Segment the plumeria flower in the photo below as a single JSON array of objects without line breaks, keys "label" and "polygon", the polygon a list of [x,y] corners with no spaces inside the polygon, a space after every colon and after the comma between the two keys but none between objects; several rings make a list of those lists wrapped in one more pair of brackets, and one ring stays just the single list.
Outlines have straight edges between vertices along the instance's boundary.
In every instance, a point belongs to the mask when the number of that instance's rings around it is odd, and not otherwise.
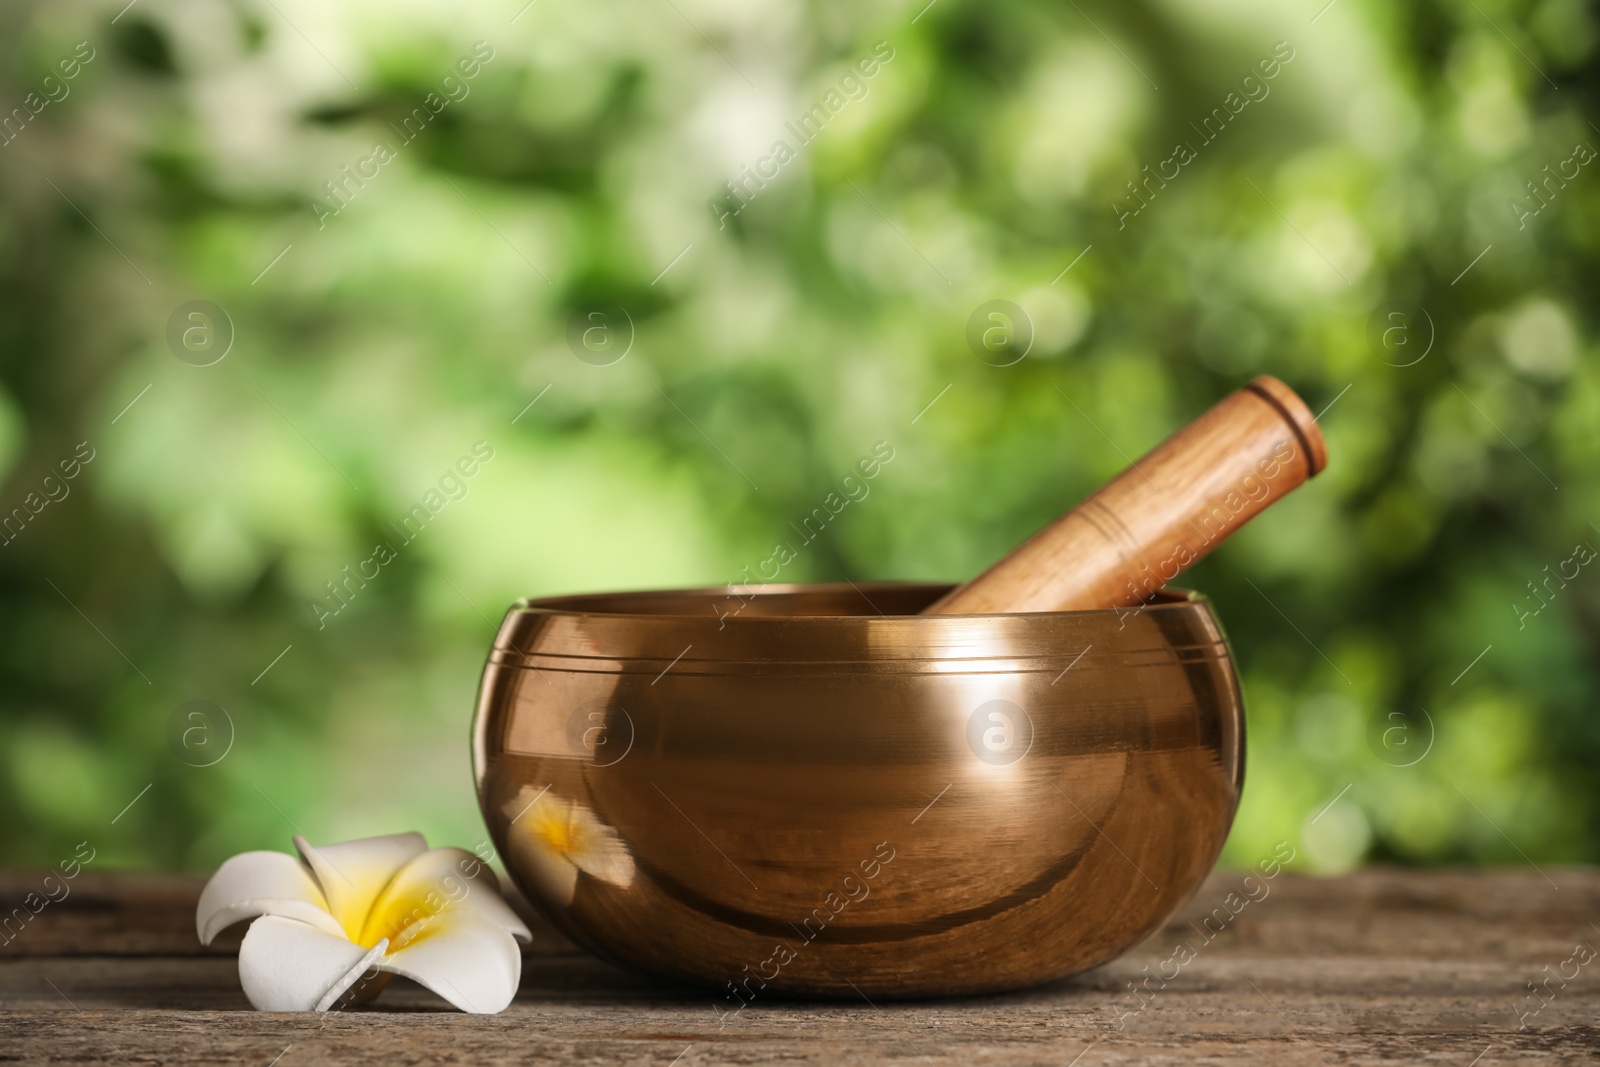
[{"label": "plumeria flower", "polygon": [[600,821],[591,809],[574,800],[564,800],[526,786],[501,809],[513,818],[507,832],[507,847],[512,859],[520,861],[519,868],[550,897],[568,905],[573,900],[580,872],[623,889],[632,883],[636,868],[627,847],[616,830]]},{"label": "plumeria flower", "polygon": [[238,955],[241,984],[253,1007],[267,1011],[327,1011],[349,993],[360,1001],[376,996],[393,973],[412,979],[468,1013],[496,1013],[508,1006],[520,982],[521,954],[514,938],[530,940],[530,932],[501,897],[495,875],[472,854],[456,847],[429,850],[421,834],[405,833],[315,847],[298,835],[294,839],[299,859],[282,852],[254,851],[232,857],[219,868],[201,894],[196,917],[199,939],[207,945],[226,927],[253,918]]}]

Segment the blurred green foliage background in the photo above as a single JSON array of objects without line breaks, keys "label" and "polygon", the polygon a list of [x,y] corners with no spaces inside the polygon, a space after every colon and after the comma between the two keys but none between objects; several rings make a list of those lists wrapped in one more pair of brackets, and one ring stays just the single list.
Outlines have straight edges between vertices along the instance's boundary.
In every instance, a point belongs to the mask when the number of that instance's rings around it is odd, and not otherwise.
[{"label": "blurred green foliage background", "polygon": [[[1600,253],[1600,166],[1529,192],[1599,136],[1593,10],[1577,0],[1031,3],[625,0],[615,5],[275,0],[13,3],[0,10],[0,108],[14,116],[0,151],[0,509],[31,508],[1,552],[0,861],[50,865],[87,837],[104,864],[206,869],[239,850],[418,828],[441,844],[481,841],[466,737],[478,673],[501,612],[524,594],[727,582],[758,561],[881,439],[897,458],[784,577],[956,579],[971,575],[1193,415],[1259,372],[1281,376],[1320,409],[1334,462],[1322,477],[1240,533],[1184,581],[1213,596],[1238,653],[1252,730],[1245,797],[1226,858],[1248,864],[1288,839],[1313,871],[1370,863],[1510,863],[1600,861],[1600,566],[1531,593],[1584,543],[1600,548],[1600,366],[1594,358]],[[495,451],[467,488],[324,628],[311,603],[480,440]],[[972,309],[993,298],[1021,305],[1036,336],[1015,366],[988,366],[964,340]],[[626,359],[596,367],[568,349],[567,322],[601,300],[625,307],[637,331]],[[167,323],[193,299],[219,304],[235,330],[227,357],[203,368],[174,357]],[[174,739],[181,704],[215,701],[235,727],[227,757],[198,768]],[[808,145],[786,131],[881,41],[893,54]],[[726,186],[783,138],[799,150],[736,216]],[[1130,188],[1181,143],[1196,155],[1134,215]],[[1235,115],[1227,99],[1280,41],[1294,57]],[[1368,323],[1391,300],[1425,308],[1401,333],[1375,346]],[[369,180],[347,181],[382,142],[391,155]],[[456,65],[481,40],[493,55],[468,79]],[[1209,143],[1196,127],[1218,106],[1230,121]],[[69,494],[30,514],[52,475]],[[402,120],[426,105],[428,124],[407,141]],[[94,458],[61,481],[81,441]]]}]

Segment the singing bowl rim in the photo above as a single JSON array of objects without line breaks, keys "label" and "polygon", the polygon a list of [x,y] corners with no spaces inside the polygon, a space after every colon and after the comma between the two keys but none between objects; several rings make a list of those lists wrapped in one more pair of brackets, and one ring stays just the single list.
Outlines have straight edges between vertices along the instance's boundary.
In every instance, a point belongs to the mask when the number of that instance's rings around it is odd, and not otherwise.
[{"label": "singing bowl rim", "polygon": [[[956,583],[909,580],[872,580],[864,581],[767,583],[759,586],[728,585],[609,591],[519,598],[508,607],[507,617],[521,613],[589,616],[632,621],[660,620],[705,621],[705,612],[634,611],[607,609],[606,602],[675,598],[695,602],[743,596],[776,597],[813,594],[861,594],[865,591],[944,594],[958,587]],[[876,612],[863,595],[868,610],[852,613],[826,614],[729,616],[727,621],[734,625],[807,624],[854,619],[903,621],[914,620],[920,624],[934,625],[966,620],[999,619],[1079,619],[1085,621],[1119,618],[1132,611],[1142,614],[1180,612],[1211,603],[1210,597],[1198,591],[1174,586],[1164,586],[1143,603],[1122,608],[1081,609],[1061,611],[960,613],[935,615],[916,613],[888,614]]]},{"label": "singing bowl rim", "polygon": [[754,673],[855,664],[889,670],[945,669],[956,662],[1020,669],[1026,660],[1038,666],[1060,655],[1063,645],[1086,651],[1090,665],[1132,665],[1146,656],[1180,652],[1232,660],[1231,651],[1210,599],[1186,589],[1167,589],[1151,602],[1127,608],[1056,612],[914,615],[953,588],[947,583],[894,582],[769,584],[745,595],[720,586],[521,599],[509,607],[494,641],[488,662],[501,666],[566,666],[605,671],[660,671],[670,662],[677,671],[737,669]]}]

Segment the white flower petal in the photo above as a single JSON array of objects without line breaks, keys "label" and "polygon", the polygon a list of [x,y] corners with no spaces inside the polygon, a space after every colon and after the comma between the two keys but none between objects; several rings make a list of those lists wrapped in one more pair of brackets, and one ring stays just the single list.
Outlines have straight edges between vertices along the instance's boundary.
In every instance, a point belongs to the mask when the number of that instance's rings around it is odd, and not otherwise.
[{"label": "white flower petal", "polygon": [[256,1009],[278,1011],[326,1011],[336,1005],[374,997],[394,973],[414,979],[466,1012],[500,1012],[515,994],[520,977],[520,954],[515,938],[530,939],[529,930],[502,898],[498,878],[475,855],[460,849],[428,850],[420,834],[403,834],[318,847],[295,837],[303,862],[281,853],[249,853],[229,859],[209,881],[196,912],[197,933],[207,942],[231,923],[257,915],[240,948],[240,984]]},{"label": "white flower petal", "polygon": [[234,856],[223,863],[204,888],[196,910],[196,929],[202,943],[209,944],[217,934],[237,922],[263,915],[277,915],[299,920],[328,933],[342,936],[342,928],[330,913],[324,895],[310,872],[300,861],[284,853],[267,851],[253,851]]},{"label": "white flower petal", "polygon": [[295,846],[316,877],[333,915],[352,940],[358,938],[372,904],[396,872],[409,861],[428,849],[422,834],[407,833],[361,839],[325,846],[313,846],[301,836],[294,837]]},{"label": "white flower petal", "polygon": [[438,913],[413,940],[388,955],[380,964],[381,970],[413,979],[463,1011],[478,1014],[499,1013],[510,1003],[520,983],[521,953],[512,935],[498,922],[464,908]]},{"label": "white flower petal", "polygon": [[[370,973],[375,980],[380,977],[378,966],[390,947],[387,939],[382,939],[368,951],[365,956],[325,993],[315,1006],[314,1011],[324,1012],[333,1008],[350,988]],[[363,1002],[370,1000],[387,982],[387,975],[381,975],[382,981],[374,981],[363,987],[352,1000]]]},{"label": "white flower petal", "polygon": [[361,977],[369,965],[369,951],[340,935],[335,935],[296,920],[273,915],[264,915],[251,924],[241,945],[239,956],[240,982],[253,1007],[266,1011],[314,1011],[331,992],[336,997]]},{"label": "white flower petal", "polygon": [[396,873],[374,903],[357,940],[365,944],[387,936],[398,948],[422,933],[433,919],[449,910],[467,910],[523,939],[531,940],[531,933],[502,898],[494,873],[474,855],[460,848],[439,848],[415,857]]}]

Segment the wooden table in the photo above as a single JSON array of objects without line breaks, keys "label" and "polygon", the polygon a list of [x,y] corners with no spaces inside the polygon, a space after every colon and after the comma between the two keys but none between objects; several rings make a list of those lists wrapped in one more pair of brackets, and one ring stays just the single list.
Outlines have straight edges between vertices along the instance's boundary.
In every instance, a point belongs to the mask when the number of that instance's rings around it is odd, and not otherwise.
[{"label": "wooden table", "polygon": [[[206,950],[195,941],[193,914],[200,878],[84,871],[61,902],[49,904],[0,951],[0,1061],[33,1064],[216,1064],[288,1067],[330,1063],[591,1064],[905,1064],[909,1067],[1205,1063],[1503,1065],[1600,1063],[1600,959],[1578,964],[1600,946],[1600,871],[1549,869],[1549,879],[1528,871],[1420,873],[1380,869],[1330,880],[1282,875],[1207,942],[1192,925],[1240,886],[1239,873],[1215,873],[1183,915],[1128,956],[1091,973],[1034,990],[990,997],[922,1003],[758,1002],[719,1029],[708,991],[656,982],[597,962],[541,926],[527,956],[520,995],[502,1016],[457,1014],[421,988],[396,980],[372,1009],[325,1016],[253,1013],[239,989],[232,942]],[[0,902],[9,910],[40,885],[40,875],[0,871]],[[1179,940],[1197,947],[1195,958],[1178,969],[1170,961]],[[1154,994],[1130,994],[1130,981],[1145,982]]]}]

